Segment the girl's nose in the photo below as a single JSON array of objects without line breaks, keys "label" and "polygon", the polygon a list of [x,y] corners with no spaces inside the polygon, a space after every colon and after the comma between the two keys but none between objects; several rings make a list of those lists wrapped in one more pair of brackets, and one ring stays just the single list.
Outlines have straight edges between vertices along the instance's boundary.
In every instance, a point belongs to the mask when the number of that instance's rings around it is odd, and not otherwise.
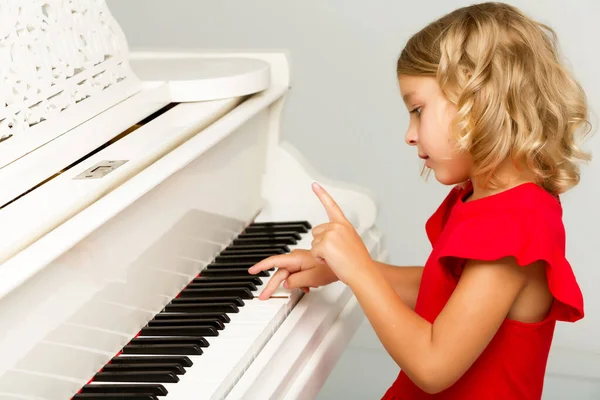
[{"label": "girl's nose", "polygon": [[416,129],[413,129],[409,128],[406,133],[405,136],[405,141],[408,145],[413,146],[417,145],[417,136]]}]

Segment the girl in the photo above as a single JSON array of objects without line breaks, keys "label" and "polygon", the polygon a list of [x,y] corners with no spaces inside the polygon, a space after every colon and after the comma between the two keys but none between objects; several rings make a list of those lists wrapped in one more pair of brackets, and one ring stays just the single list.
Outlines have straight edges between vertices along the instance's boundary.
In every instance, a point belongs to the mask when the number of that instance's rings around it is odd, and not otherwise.
[{"label": "girl", "polygon": [[441,183],[455,186],[425,225],[433,249],[424,267],[398,268],[373,261],[360,238],[335,202],[321,186],[314,184],[313,189],[328,213],[329,222],[314,228],[312,249],[264,259],[249,270],[253,273],[276,265],[278,269],[259,298],[266,299],[283,280],[286,288],[318,287],[339,280],[350,286],[384,347],[402,370],[383,399],[541,399],[547,359],[556,321],[577,321],[583,317],[583,297],[565,255],[565,236],[559,195],[580,182],[577,161],[591,158],[575,145],[576,132],[587,124],[587,107],[583,91],[559,61],[552,30],[505,4],[487,3],[461,8],[428,25],[409,40],[396,65],[401,93],[411,117],[406,139]]}]

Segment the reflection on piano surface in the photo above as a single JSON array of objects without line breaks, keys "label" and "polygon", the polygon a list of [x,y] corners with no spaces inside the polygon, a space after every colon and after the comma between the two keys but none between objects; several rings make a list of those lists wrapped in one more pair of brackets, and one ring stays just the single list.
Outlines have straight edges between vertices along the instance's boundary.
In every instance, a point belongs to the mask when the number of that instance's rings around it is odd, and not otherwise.
[{"label": "reflection on piano surface", "polygon": [[324,183],[356,228],[375,259],[385,260],[387,253],[375,222],[376,208],[371,198],[360,190],[340,183],[328,184],[291,147],[279,141],[281,113],[290,82],[286,54],[206,52],[182,53],[153,52],[130,54],[120,29],[102,0],[57,1],[18,0],[0,9],[7,24],[15,29],[0,38],[6,52],[1,66],[5,107],[0,117],[0,280],[0,399],[58,400],[67,399],[245,399],[314,398],[361,321],[362,313],[350,290],[339,282],[308,293],[279,289],[265,302],[254,299],[270,276],[249,276],[246,268],[265,256],[310,247],[312,226],[326,221],[326,215],[309,186],[314,179]]}]

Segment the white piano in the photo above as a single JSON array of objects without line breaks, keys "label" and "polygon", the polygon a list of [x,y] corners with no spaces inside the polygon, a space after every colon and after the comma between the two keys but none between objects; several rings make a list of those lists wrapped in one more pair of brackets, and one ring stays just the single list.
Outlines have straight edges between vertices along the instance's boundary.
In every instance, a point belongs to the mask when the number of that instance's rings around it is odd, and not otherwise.
[{"label": "white piano", "polygon": [[264,302],[252,298],[269,278],[247,275],[248,266],[267,255],[310,247],[310,226],[326,221],[326,215],[311,190],[311,181],[320,180],[339,202],[376,260],[387,259],[383,238],[375,225],[376,207],[369,195],[354,186],[331,182],[314,171],[293,148],[279,141],[280,121],[290,83],[290,69],[284,53],[129,53],[126,40],[103,0],[0,0],[0,92],[4,105],[0,112],[0,377],[0,400],[126,399],[182,400],[187,399],[314,399],[364,315],[348,287],[339,283],[305,293],[281,289]]}]

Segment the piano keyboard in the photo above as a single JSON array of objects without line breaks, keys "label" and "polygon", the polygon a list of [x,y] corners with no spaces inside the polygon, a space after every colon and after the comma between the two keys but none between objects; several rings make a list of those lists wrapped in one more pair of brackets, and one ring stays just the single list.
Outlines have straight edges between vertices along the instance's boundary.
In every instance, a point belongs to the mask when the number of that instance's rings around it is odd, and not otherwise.
[{"label": "piano keyboard", "polygon": [[271,255],[286,253],[295,248],[310,248],[310,223],[306,221],[253,222],[167,305],[108,363],[74,396],[72,400],[171,400],[224,398],[289,312],[301,295],[298,291],[277,290],[268,300],[262,301],[256,298],[275,269],[251,276],[247,271],[255,263]]}]

